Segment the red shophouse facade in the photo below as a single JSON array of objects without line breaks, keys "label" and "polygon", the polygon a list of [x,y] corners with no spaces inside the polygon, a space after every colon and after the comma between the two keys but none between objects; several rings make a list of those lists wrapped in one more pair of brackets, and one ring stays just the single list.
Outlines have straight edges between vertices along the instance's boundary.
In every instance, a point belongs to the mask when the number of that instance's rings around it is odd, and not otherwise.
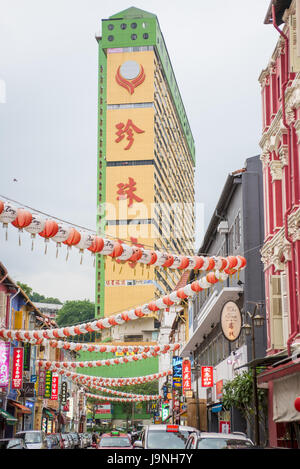
[{"label": "red shophouse facade", "polygon": [[[265,22],[273,24],[278,33],[278,41],[267,67],[259,77],[262,93],[262,114],[263,126],[260,144],[262,151],[261,158],[263,165],[265,230],[264,242],[261,252],[265,275],[267,332],[267,355],[278,355],[278,363],[259,375],[258,384],[268,389],[269,416],[268,420],[269,432],[269,441],[271,446],[289,446],[300,447],[300,414],[294,406],[294,401],[300,394],[300,354],[300,319],[300,164],[299,160],[300,154],[300,0],[288,1],[276,0],[271,2]],[[284,23],[282,27],[278,27],[279,23]]]}]

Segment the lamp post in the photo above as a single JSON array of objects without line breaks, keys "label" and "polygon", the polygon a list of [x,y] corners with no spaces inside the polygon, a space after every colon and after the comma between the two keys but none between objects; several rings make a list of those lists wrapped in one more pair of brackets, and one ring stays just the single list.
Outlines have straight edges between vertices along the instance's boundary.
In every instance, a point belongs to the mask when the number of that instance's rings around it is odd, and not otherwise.
[{"label": "lamp post", "polygon": [[[247,337],[251,335],[252,349],[252,361],[254,361],[256,357],[255,350],[255,327],[259,327],[263,326],[264,322],[264,317],[259,314],[257,314],[257,310],[260,310],[260,304],[256,302],[253,314],[247,311],[246,315],[247,314],[250,320],[251,324],[245,323],[242,327]],[[257,378],[256,367],[253,362],[252,372],[253,380],[253,390],[255,413],[255,423],[254,427],[255,435],[255,442],[258,447],[260,444],[259,415],[258,391],[257,388]]]},{"label": "lamp post", "polygon": [[199,395],[198,382],[200,366],[196,360],[194,358],[194,365],[191,369],[192,372],[195,373],[196,385],[196,399],[197,415],[196,413],[197,421],[197,427],[199,431],[200,429],[200,422],[199,403]]}]

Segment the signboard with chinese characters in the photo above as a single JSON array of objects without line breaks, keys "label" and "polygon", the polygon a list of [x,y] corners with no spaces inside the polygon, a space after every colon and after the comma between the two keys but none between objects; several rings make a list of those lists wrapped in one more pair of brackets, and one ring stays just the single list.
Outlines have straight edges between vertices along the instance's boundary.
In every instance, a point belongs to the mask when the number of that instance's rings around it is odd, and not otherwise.
[{"label": "signboard with chinese characters", "polygon": [[242,323],[242,319],[241,312],[237,304],[233,301],[229,301],[225,303],[222,309],[220,319],[221,327],[223,334],[228,341],[232,342],[238,339],[241,332]]},{"label": "signboard with chinese characters", "polygon": [[51,398],[52,380],[52,372],[48,370],[46,371],[45,380],[45,389],[44,396],[46,399],[50,399]]},{"label": "signboard with chinese characters", "polygon": [[8,342],[0,341],[0,388],[3,387],[7,387],[9,383],[9,370],[10,348],[10,343]]},{"label": "signboard with chinese characters", "polygon": [[13,351],[13,358],[12,379],[12,389],[22,389],[23,379],[23,348],[21,347],[15,347]]},{"label": "signboard with chinese characters", "polygon": [[219,433],[224,433],[229,434],[230,432],[230,421],[219,421]]},{"label": "signboard with chinese characters", "polygon": [[30,364],[31,348],[31,344],[29,343],[24,343],[24,362],[23,360],[24,371],[29,371],[30,369]]},{"label": "signboard with chinese characters", "polygon": [[191,390],[191,364],[189,359],[185,359],[182,363],[182,389],[183,393],[187,390]]},{"label": "signboard with chinese characters", "polygon": [[175,356],[172,360],[173,372],[173,388],[181,388],[182,386],[182,361],[183,361],[182,357]]},{"label": "signboard with chinese characters", "polygon": [[220,380],[216,382],[216,399],[221,400],[223,396],[223,380]]},{"label": "signboard with chinese characters", "polygon": [[61,403],[62,405],[66,405],[68,397],[68,385],[66,381],[63,381],[61,385]]},{"label": "signboard with chinese characters", "polygon": [[105,402],[107,403],[100,404],[95,407],[95,414],[101,415],[106,414],[111,414],[111,404],[109,402]]},{"label": "signboard with chinese characters", "polygon": [[44,397],[45,393],[45,387],[46,371],[44,370],[40,370],[39,372],[38,389],[38,396],[40,396]]},{"label": "signboard with chinese characters", "polygon": [[52,383],[51,396],[51,400],[58,400],[58,386],[59,376],[56,374],[52,374]]},{"label": "signboard with chinese characters", "polygon": [[212,387],[213,385],[213,367],[211,366],[202,366],[201,369],[201,383],[202,387]]}]

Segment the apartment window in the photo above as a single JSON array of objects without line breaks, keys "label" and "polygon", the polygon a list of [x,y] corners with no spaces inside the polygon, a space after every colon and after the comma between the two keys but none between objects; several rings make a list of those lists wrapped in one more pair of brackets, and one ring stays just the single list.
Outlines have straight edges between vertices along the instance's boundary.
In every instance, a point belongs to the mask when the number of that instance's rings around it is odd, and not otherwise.
[{"label": "apartment window", "polygon": [[125,23],[122,23],[120,26],[121,29],[124,30],[128,27],[127,26]]},{"label": "apartment window", "polygon": [[270,314],[271,344],[272,348],[277,349],[283,348],[283,323],[282,306],[281,283],[281,279],[280,275],[270,276]]},{"label": "apartment window", "polygon": [[113,30],[114,29],[114,25],[113,24],[109,24],[108,26],[108,30]]},{"label": "apartment window", "polygon": [[131,37],[132,40],[136,40],[137,39],[137,35],[136,34],[132,34]]},{"label": "apartment window", "polygon": [[241,241],[241,223],[240,212],[239,212],[235,219],[234,224],[234,245],[235,249],[238,249],[240,247]]},{"label": "apartment window", "polygon": [[132,29],[136,29],[137,25],[137,23],[132,23],[131,26]]}]

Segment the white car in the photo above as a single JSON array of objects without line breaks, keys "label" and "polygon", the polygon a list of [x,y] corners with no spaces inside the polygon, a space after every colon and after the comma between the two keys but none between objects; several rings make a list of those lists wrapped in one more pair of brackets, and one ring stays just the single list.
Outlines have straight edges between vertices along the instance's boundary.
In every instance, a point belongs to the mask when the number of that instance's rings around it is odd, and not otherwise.
[{"label": "white car", "polygon": [[254,446],[253,442],[245,435],[241,433],[230,433],[228,434],[224,433],[202,432],[195,432],[191,433],[186,443],[185,449],[209,449],[213,450],[218,449],[242,449],[253,448]]},{"label": "white car", "polygon": [[28,449],[47,449],[47,444],[45,434],[43,431],[37,430],[25,430],[20,432],[16,433],[15,437],[18,438],[22,438],[25,442],[26,445]]},{"label": "white car", "polygon": [[154,424],[152,425],[145,425],[138,440],[134,442],[133,447],[135,449],[141,448],[146,449],[184,449],[187,440],[190,434],[197,431],[197,429],[193,427],[179,425],[175,425]]}]

